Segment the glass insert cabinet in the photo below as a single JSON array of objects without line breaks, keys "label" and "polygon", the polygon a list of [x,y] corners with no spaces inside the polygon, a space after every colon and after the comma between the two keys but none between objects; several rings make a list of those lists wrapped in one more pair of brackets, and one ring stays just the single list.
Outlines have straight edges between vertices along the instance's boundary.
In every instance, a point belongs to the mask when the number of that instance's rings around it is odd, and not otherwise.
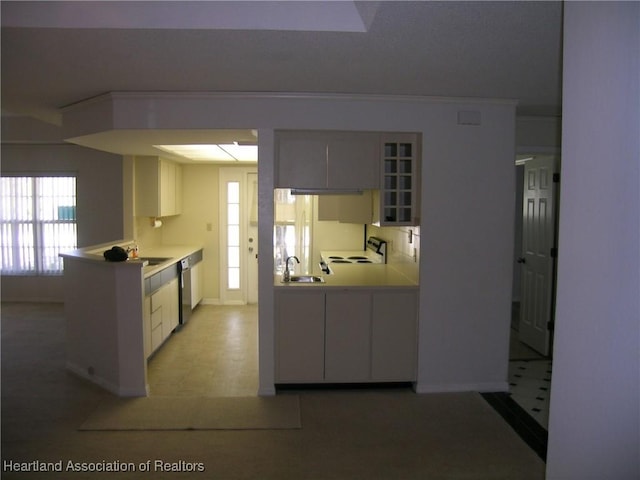
[{"label": "glass insert cabinet", "polygon": [[396,135],[384,135],[382,141],[382,157],[381,161],[382,173],[377,224],[382,225],[419,225],[418,205],[419,199],[418,190],[419,186],[418,163],[418,154],[419,146],[417,135],[411,134],[400,134]]}]

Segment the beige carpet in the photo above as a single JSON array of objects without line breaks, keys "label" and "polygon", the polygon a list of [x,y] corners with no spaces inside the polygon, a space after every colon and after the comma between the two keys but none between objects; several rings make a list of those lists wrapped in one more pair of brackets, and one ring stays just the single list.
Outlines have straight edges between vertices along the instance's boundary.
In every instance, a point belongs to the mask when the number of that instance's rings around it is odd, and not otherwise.
[{"label": "beige carpet", "polygon": [[137,430],[252,430],[275,429],[301,429],[300,403],[297,395],[269,397],[174,397],[110,398],[102,401],[98,407],[78,429],[85,431],[107,430],[114,431]]}]

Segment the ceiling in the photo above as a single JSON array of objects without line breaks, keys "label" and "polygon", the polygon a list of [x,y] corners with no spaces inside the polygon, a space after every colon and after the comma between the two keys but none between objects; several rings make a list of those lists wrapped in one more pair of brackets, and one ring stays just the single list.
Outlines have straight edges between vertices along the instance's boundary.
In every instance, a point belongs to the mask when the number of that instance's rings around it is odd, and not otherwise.
[{"label": "ceiling", "polygon": [[2,17],[1,60],[1,98],[3,115],[27,115],[58,125],[61,120],[60,108],[111,91],[282,92],[378,94],[518,99],[518,115],[559,115],[561,106],[561,78],[562,2],[423,1],[417,2],[259,2],[159,1],[103,2],[99,1],[39,2],[3,0],[0,5]]}]

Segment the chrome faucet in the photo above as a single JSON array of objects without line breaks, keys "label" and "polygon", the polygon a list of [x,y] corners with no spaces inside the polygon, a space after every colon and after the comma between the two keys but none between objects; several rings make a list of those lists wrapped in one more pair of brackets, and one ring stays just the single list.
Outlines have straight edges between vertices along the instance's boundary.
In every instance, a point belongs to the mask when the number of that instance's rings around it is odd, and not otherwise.
[{"label": "chrome faucet", "polygon": [[285,264],[285,270],[283,274],[283,282],[289,282],[290,280],[289,260],[294,259],[298,264],[300,263],[299,259],[295,256],[289,256],[291,257],[287,257]]}]

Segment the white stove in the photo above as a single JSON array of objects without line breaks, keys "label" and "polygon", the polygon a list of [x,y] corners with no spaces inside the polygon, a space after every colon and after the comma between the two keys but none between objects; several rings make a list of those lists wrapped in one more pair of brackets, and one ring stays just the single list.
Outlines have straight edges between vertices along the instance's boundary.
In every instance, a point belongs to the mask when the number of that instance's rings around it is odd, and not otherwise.
[{"label": "white stove", "polygon": [[330,273],[330,266],[337,264],[358,264],[362,265],[371,264],[382,264],[386,263],[386,241],[376,237],[368,237],[366,250],[350,251],[343,250],[341,251],[321,251],[321,268],[326,273]]}]

